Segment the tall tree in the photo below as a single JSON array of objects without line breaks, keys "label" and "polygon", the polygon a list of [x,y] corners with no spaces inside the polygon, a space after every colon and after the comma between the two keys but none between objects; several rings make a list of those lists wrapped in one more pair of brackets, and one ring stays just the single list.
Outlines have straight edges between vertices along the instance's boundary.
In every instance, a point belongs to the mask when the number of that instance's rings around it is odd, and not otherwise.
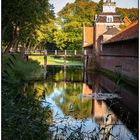
[{"label": "tall tree", "polygon": [[37,29],[43,24],[47,24],[48,23],[50,18],[54,18],[54,14],[52,5],[49,4],[48,0],[34,0],[30,1],[26,0],[12,0],[14,1],[7,0],[3,0],[2,3],[2,42],[5,47],[6,45],[6,51],[7,51],[12,47],[16,50],[19,43],[29,44],[35,39],[37,35],[35,31]]},{"label": "tall tree", "polygon": [[66,33],[68,38],[65,46],[67,47],[64,49],[81,49],[82,43],[82,31],[83,23],[87,26],[92,26],[94,21],[94,18],[93,18],[96,13],[96,3],[90,0],[76,0],[75,2],[70,4],[68,2],[66,5],[58,14],[57,23],[61,26],[61,30],[65,33]]},{"label": "tall tree", "polygon": [[96,14],[100,14],[102,11],[103,4],[103,0],[100,0],[96,7]]}]

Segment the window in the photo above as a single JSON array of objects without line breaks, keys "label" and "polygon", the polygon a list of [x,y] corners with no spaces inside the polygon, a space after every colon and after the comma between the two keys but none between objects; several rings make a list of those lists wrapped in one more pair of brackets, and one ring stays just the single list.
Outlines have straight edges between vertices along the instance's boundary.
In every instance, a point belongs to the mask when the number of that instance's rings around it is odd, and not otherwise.
[{"label": "window", "polygon": [[106,22],[112,23],[113,21],[113,16],[107,16],[106,18]]},{"label": "window", "polygon": [[110,28],[116,27],[113,25],[107,25],[106,28],[108,30]]}]

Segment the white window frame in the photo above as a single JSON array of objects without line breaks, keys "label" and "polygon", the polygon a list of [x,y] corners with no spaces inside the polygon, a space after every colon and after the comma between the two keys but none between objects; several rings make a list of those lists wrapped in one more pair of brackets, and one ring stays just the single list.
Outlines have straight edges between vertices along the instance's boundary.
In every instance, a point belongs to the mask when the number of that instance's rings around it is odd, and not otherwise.
[{"label": "white window frame", "polygon": [[111,23],[115,22],[113,20],[113,16],[107,16],[106,18],[106,22]]}]

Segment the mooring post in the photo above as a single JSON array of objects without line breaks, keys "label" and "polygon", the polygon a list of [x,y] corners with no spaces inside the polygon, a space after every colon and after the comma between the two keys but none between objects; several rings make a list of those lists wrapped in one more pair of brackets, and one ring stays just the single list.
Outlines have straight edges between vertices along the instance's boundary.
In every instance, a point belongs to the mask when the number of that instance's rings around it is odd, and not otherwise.
[{"label": "mooring post", "polygon": [[44,57],[44,68],[46,71],[47,65],[47,50],[45,50]]},{"label": "mooring post", "polygon": [[65,57],[67,54],[67,50],[65,50]]}]

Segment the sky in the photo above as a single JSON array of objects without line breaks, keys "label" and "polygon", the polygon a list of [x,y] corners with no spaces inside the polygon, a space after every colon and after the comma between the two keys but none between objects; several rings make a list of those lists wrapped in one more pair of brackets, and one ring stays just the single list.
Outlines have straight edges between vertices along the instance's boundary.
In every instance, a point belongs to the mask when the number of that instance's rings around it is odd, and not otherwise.
[{"label": "sky", "polygon": [[[138,8],[138,0],[115,0],[116,2],[117,7],[126,8],[132,8],[133,7]],[[71,3],[72,3],[76,0],[49,0],[50,3],[54,5],[55,9],[54,8],[55,13],[59,12],[68,2]],[[92,0],[95,2],[99,2],[99,0]]]}]

